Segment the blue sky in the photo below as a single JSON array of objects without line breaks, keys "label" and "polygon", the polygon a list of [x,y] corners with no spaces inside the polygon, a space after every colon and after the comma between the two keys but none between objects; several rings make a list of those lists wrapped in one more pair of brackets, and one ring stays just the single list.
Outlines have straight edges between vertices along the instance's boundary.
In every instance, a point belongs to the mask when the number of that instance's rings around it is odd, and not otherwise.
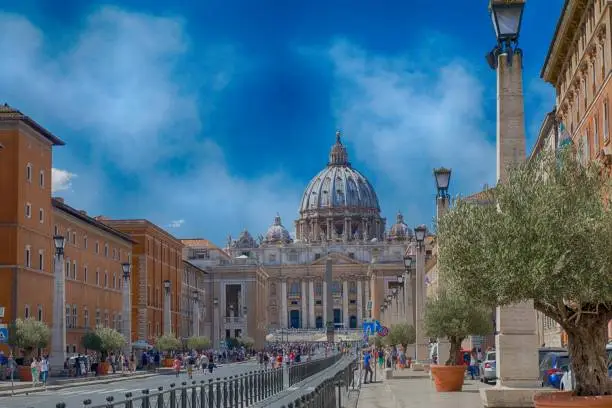
[{"label": "blue sky", "polygon": [[[0,99],[21,110],[64,139],[68,145],[56,149],[54,157],[56,195],[64,197],[70,205],[96,215],[125,218],[147,218],[179,237],[206,237],[220,244],[246,227],[254,234],[263,233],[278,211],[291,232],[304,186],[324,165],[337,128],[342,130],[353,166],[366,175],[374,185],[389,226],[400,209],[409,224],[432,223],[435,191],[431,170],[439,165],[453,168],[451,193],[467,195],[495,181],[495,75],[483,58],[495,43],[486,1],[287,1],[279,0],[127,1],[111,3],[79,0],[62,0],[62,8],[53,0],[22,0],[0,8],[0,54],[6,56],[0,67]],[[520,41],[524,51],[526,120],[529,150],[543,117],[554,105],[554,90],[538,78],[562,5],[562,0],[528,1]]]}]

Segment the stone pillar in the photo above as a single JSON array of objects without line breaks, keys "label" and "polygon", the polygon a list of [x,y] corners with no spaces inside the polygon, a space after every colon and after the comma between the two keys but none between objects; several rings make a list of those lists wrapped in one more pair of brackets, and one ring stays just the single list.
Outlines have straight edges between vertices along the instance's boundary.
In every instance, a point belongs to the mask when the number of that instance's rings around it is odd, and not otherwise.
[{"label": "stone pillar", "polygon": [[306,296],[307,290],[306,280],[302,280],[301,283],[301,320],[300,324],[301,328],[307,328],[309,319],[308,316],[308,307],[307,302],[312,302],[312,298],[309,298]]},{"label": "stone pillar", "polygon": [[288,315],[287,292],[287,281],[283,280],[281,284],[281,302],[282,307],[281,308],[281,327],[284,328],[288,328]]},{"label": "stone pillar", "polygon": [[327,316],[326,324],[327,338],[328,342],[333,342],[334,340],[333,310],[333,301],[332,292],[329,288],[333,280],[332,264],[332,260],[328,258],[326,261],[325,270],[325,281],[328,285],[328,289],[326,292],[326,306],[325,308]]},{"label": "stone pillar", "polygon": [[[372,298],[370,288],[370,283],[369,279],[365,279],[365,295],[364,299],[367,309],[367,306],[368,302],[372,300]],[[371,311],[366,310],[366,319],[372,319],[373,317]],[[372,307],[374,306],[373,304]]]},{"label": "stone pillar", "polygon": [[349,292],[348,281],[344,279],[343,283],[342,304],[343,323],[345,329],[349,328]]},{"label": "stone pillar", "polygon": [[163,335],[170,335],[172,332],[171,309],[171,287],[166,287],[168,288],[164,288],[165,292],[163,308],[164,312],[163,319]]},{"label": "stone pillar", "polygon": [[201,336],[200,335],[200,307],[199,300],[196,295],[195,297],[194,295],[193,302],[192,327],[192,336],[197,337]]},{"label": "stone pillar", "polygon": [[363,298],[362,285],[362,281],[358,279],[357,284],[357,317],[357,328],[361,328],[363,321],[363,311],[364,305]]},{"label": "stone pillar", "polygon": [[129,274],[124,274],[123,279],[123,291],[122,296],[123,300],[122,321],[122,327],[123,335],[126,340],[126,344],[124,348],[124,355],[128,357],[130,356],[132,348],[132,340],[131,311],[132,307],[131,302],[131,280]]},{"label": "stone pillar", "polygon": [[328,311],[327,304],[327,295],[328,289],[326,280],[324,280],[323,283],[322,297],[323,323],[323,328],[327,327],[326,326],[327,320],[327,309]]},{"label": "stone pillar", "polygon": [[[496,309],[496,329],[497,371],[498,385],[512,387],[536,387],[539,374],[537,334],[533,301],[529,301],[507,307]],[[515,166],[524,161],[526,156],[522,70],[522,54],[514,53],[512,60],[512,65],[508,64],[507,53],[498,56],[497,81],[497,173],[498,181],[502,183],[507,179],[507,171],[509,167]]]},{"label": "stone pillar", "polygon": [[[221,338],[220,337],[220,310],[219,303],[218,299],[214,298],[213,301],[213,309],[212,311],[213,319],[212,336],[213,348],[217,349],[219,346]],[[216,299],[216,303],[215,300]]]},{"label": "stone pillar", "polygon": [[308,283],[309,289],[309,301],[308,305],[309,309],[309,328],[316,328],[315,305],[314,282],[311,278]]},{"label": "stone pillar", "polygon": [[424,245],[420,248],[417,248],[416,255],[416,318],[416,360],[422,362],[428,359],[428,340],[425,335],[423,322],[426,290],[425,283],[425,270],[424,266],[425,260],[425,250]]},{"label": "stone pillar", "polygon": [[65,270],[63,249],[57,252],[54,258],[54,280],[53,317],[52,329],[51,350],[49,361],[51,371],[58,372],[62,370],[64,366],[64,362],[66,358],[66,325],[65,302]]}]

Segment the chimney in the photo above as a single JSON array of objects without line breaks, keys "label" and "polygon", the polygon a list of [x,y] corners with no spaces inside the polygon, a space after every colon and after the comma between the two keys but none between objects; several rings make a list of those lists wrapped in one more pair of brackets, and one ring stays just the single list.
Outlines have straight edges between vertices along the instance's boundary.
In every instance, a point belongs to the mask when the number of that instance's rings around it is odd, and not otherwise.
[{"label": "chimney", "polygon": [[64,199],[61,197],[54,197],[55,200],[63,204],[64,204]]}]

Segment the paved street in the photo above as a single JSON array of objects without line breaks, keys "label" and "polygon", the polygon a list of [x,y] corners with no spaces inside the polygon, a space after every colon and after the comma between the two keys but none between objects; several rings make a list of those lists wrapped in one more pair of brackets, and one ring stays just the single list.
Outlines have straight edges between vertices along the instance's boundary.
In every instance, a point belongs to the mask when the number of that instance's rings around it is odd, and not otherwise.
[{"label": "paved street", "polygon": [[[161,375],[143,379],[126,379],[108,384],[90,384],[66,388],[61,390],[36,392],[28,395],[21,395],[0,398],[0,408],[23,408],[30,407],[53,408],[58,402],[65,402],[68,408],[81,407],[84,399],[91,399],[93,405],[103,404],[108,396],[113,396],[116,401],[123,400],[125,393],[131,392],[135,395],[141,395],[142,389],[156,389],[161,386],[167,389],[171,383],[178,383],[189,380],[186,373],[182,373],[178,379],[173,375]],[[254,361],[240,364],[230,364],[221,366],[215,370],[213,374],[198,372],[194,375],[194,380],[199,381],[212,378],[233,376],[253,370],[259,369],[259,364]]]}]

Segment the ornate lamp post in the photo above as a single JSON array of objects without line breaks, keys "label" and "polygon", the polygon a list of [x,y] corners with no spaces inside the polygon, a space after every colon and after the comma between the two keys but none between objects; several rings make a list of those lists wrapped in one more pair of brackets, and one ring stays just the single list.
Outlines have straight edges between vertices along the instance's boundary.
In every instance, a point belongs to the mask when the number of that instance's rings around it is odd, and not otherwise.
[{"label": "ornate lamp post", "polygon": [[424,265],[425,259],[425,248],[424,241],[427,233],[427,229],[425,225],[419,225],[414,229],[415,233],[415,238],[417,246],[416,261],[416,320],[415,324],[416,338],[416,362],[423,362],[427,359],[428,353],[428,340],[425,336],[423,323],[426,291],[425,280],[425,270]]},{"label": "ornate lamp post", "polygon": [[220,333],[219,310],[219,299],[215,297],[213,300],[213,349],[219,347],[220,341]]},{"label": "ornate lamp post", "polygon": [[131,272],[131,267],[130,263],[122,263],[123,281],[123,299],[122,326],[123,334],[126,340],[124,354],[128,359],[130,355],[132,347],[131,322],[131,312],[132,308],[131,301],[131,282],[130,278]]},{"label": "ornate lamp post", "polygon": [[49,362],[53,371],[60,370],[63,368],[66,357],[66,329],[65,294],[65,271],[64,254],[65,238],[61,235],[57,235],[53,237],[55,250],[54,265],[54,278],[55,286],[53,302],[53,313],[52,336],[51,353],[49,358]]},{"label": "ornate lamp post", "polygon": [[192,336],[200,336],[199,329],[200,319],[199,294],[197,290],[193,290],[192,295],[193,301],[192,324]]},{"label": "ornate lamp post", "polygon": [[[493,50],[487,54],[486,58],[489,65],[497,73],[497,181],[504,184],[507,178],[508,170],[524,161],[526,156],[525,128],[522,65],[523,54],[518,43],[525,4],[525,0],[491,0],[489,6],[497,43]],[[535,387],[538,382],[538,373],[536,317],[532,300],[504,308],[496,307],[496,315],[497,385],[508,387]],[[517,362],[520,361],[520,367],[517,371]]]},{"label": "ornate lamp post", "polygon": [[171,304],[170,306],[171,301],[170,297],[171,281],[169,280],[164,280],[163,283],[165,293],[164,302],[164,311],[163,322],[164,326],[163,335],[169,335],[172,333],[171,310]]}]

